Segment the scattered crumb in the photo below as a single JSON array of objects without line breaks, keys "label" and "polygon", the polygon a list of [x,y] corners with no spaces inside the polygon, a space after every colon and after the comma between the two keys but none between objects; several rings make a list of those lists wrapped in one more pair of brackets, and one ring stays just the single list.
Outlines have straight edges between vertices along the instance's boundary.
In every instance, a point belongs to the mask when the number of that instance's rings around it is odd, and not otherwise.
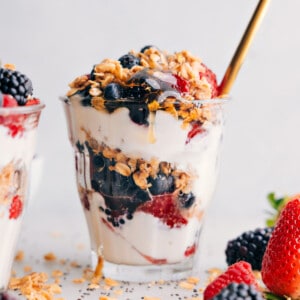
[{"label": "scattered crumb", "polygon": [[48,277],[46,273],[42,272],[40,273],[34,272],[30,274],[23,277],[15,278],[11,278],[9,284],[9,288],[15,290],[19,290],[22,295],[26,297],[26,299],[30,300],[45,299],[53,299],[54,295],[62,293],[61,287],[55,283],[47,283]]},{"label": "scattered crumb", "polygon": [[54,253],[50,252],[44,255],[44,259],[47,261],[55,261],[56,259],[56,257]]},{"label": "scattered crumb", "polygon": [[117,290],[116,291],[115,289],[114,294],[118,295],[122,295],[123,294],[123,290],[119,289]]},{"label": "scattered crumb", "polygon": [[186,281],[182,281],[180,282],[179,283],[179,287],[185,289],[189,290],[193,290],[195,286],[195,285]]},{"label": "scattered crumb", "polygon": [[20,250],[16,253],[15,257],[15,261],[19,261],[19,262],[24,260],[24,255],[25,257],[24,252],[25,251]]},{"label": "scattered crumb", "polygon": [[74,268],[77,268],[81,266],[77,263],[79,262],[73,261],[71,263],[70,261],[70,266]]},{"label": "scattered crumb", "polygon": [[188,277],[186,281],[189,283],[194,284],[198,284],[200,280],[198,277]]},{"label": "scattered crumb", "polygon": [[60,264],[65,265],[66,263],[66,259],[60,259],[59,262]]},{"label": "scattered crumb", "polygon": [[162,300],[160,298],[156,297],[154,297],[144,296],[144,300]]},{"label": "scattered crumb", "polygon": [[32,271],[32,267],[28,265],[26,265],[26,267],[25,265],[23,269],[25,273],[33,272]]},{"label": "scattered crumb", "polygon": [[162,284],[161,285],[165,283],[165,280],[161,279],[157,281],[158,284]]},{"label": "scattered crumb", "polygon": [[56,270],[58,269],[54,270],[53,270],[51,274],[51,276],[55,278],[60,277],[64,276],[63,275],[63,272],[60,270]]},{"label": "scattered crumb", "polygon": [[93,289],[98,289],[101,287],[99,286],[101,285],[92,283],[88,285],[88,289],[95,290]]},{"label": "scattered crumb", "polygon": [[118,299],[114,298],[107,296],[100,296],[99,300],[116,300]]},{"label": "scattered crumb", "polygon": [[207,285],[211,282],[223,272],[221,269],[217,268],[212,268],[208,270],[207,271],[207,272],[209,275],[207,279],[207,284],[205,285]]},{"label": "scattered crumb", "polygon": [[87,268],[83,270],[83,275],[81,276],[87,280],[92,280],[92,279],[94,275],[94,271],[92,269],[88,268]]},{"label": "scattered crumb", "polygon": [[84,283],[86,280],[83,278],[76,278],[72,280],[73,283],[78,284]]},{"label": "scattered crumb", "polygon": [[105,278],[104,280],[105,284],[111,287],[117,286],[120,284],[118,282],[110,278]]}]

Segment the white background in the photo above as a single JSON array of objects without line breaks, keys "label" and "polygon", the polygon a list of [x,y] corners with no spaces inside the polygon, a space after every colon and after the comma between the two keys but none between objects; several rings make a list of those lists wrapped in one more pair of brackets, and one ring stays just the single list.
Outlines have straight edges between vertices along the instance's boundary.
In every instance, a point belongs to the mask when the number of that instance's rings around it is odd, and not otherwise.
[{"label": "white background", "polygon": [[[220,82],[257,3],[253,0],[184,0],[153,0],[149,1],[137,0],[63,0],[57,1],[25,0],[0,1],[0,57],[3,63],[14,63],[19,70],[27,74],[33,80],[34,92],[46,105],[41,118],[37,151],[40,160],[33,170],[41,177],[38,189],[33,195],[28,216],[42,223],[46,215],[52,215],[53,226],[57,220],[67,217],[78,218],[76,230],[85,232],[85,226],[76,190],[72,150],[68,140],[66,126],[62,106],[58,98],[68,90],[68,84],[77,76],[89,72],[94,64],[107,57],[117,59],[131,49],[138,50],[145,45],[151,44],[171,52],[185,49],[202,58],[207,65],[215,71]],[[226,237],[226,230],[221,217],[225,215],[227,219],[237,220],[236,233],[240,232],[243,225],[242,219],[248,216],[253,217],[253,226],[262,225],[266,216],[265,210],[268,206],[266,196],[271,190],[281,195],[300,192],[300,142],[299,138],[300,118],[300,32],[300,0],[273,0],[254,40],[231,93],[232,101],[227,108],[228,114],[223,146],[221,167],[218,187],[210,208],[208,220],[216,230],[211,232],[216,238]]]}]

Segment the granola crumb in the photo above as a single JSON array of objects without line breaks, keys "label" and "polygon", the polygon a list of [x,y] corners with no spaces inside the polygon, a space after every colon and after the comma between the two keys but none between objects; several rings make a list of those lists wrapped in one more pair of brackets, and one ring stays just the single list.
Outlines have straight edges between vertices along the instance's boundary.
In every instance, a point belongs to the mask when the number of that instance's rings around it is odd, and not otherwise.
[{"label": "granola crumb", "polygon": [[198,284],[200,280],[198,277],[188,277],[186,281],[189,283],[194,284]]},{"label": "granola crumb", "polygon": [[91,283],[88,285],[88,289],[93,290],[101,288],[100,287],[100,285],[99,284]]},{"label": "granola crumb", "polygon": [[74,268],[77,268],[81,266],[77,263],[79,262],[73,261],[71,263],[70,261],[70,266]]},{"label": "granola crumb", "polygon": [[179,282],[178,286],[181,288],[185,289],[190,290],[194,289],[195,285],[186,281],[182,281],[180,282]]},{"label": "granola crumb", "polygon": [[63,276],[63,272],[60,270],[56,270],[58,269],[54,270],[53,270],[51,274],[51,276],[55,278]]},{"label": "granola crumb", "polygon": [[161,300],[161,298],[155,297],[144,296],[144,300]]},{"label": "granola crumb", "polygon": [[62,292],[61,288],[58,284],[54,283],[47,283],[48,277],[46,273],[42,272],[38,273],[39,272],[34,272],[23,277],[19,277],[11,278],[9,285],[9,289],[15,290],[19,290],[22,295],[29,299],[53,299],[54,295]]},{"label": "granola crumb", "polygon": [[32,271],[32,267],[28,265],[26,265],[26,267],[25,265],[23,269],[25,273],[33,272]]},{"label": "granola crumb", "polygon": [[85,279],[81,277],[82,278],[76,278],[72,280],[73,283],[78,284],[84,283],[86,280]]},{"label": "granola crumb", "polygon": [[55,261],[57,259],[54,253],[52,252],[48,252],[50,253],[46,253],[44,256],[44,259],[47,261]]},{"label": "granola crumb", "polygon": [[105,278],[104,280],[105,284],[111,287],[114,287],[119,285],[120,284],[116,281],[110,278]]},{"label": "granola crumb", "polygon": [[119,295],[119,296],[123,294],[123,290],[119,289],[117,290],[116,291],[115,289],[114,294]]},{"label": "granola crumb", "polygon": [[15,257],[15,261],[16,261],[20,262],[24,260],[25,254],[24,256],[24,251],[20,250],[16,253]]},{"label": "granola crumb", "polygon": [[116,300],[118,299],[107,296],[101,296],[100,295],[99,300]]}]

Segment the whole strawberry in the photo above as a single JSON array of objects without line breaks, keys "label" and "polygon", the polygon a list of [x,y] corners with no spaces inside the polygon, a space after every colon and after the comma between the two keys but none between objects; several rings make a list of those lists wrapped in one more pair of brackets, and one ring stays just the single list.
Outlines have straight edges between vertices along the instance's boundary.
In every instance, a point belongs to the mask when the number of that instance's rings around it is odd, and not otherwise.
[{"label": "whole strawberry", "polygon": [[264,283],[270,291],[278,295],[291,297],[296,299],[300,297],[300,198],[295,198],[287,203],[281,212],[263,257],[261,274],[262,272],[262,279]]},{"label": "whole strawberry", "polygon": [[230,266],[229,266],[227,270],[219,276],[207,286],[203,294],[204,300],[208,300],[219,294],[221,291],[231,283],[244,283],[248,285],[252,285],[258,289],[258,285],[252,271],[251,265],[247,262],[243,261],[240,261]]}]

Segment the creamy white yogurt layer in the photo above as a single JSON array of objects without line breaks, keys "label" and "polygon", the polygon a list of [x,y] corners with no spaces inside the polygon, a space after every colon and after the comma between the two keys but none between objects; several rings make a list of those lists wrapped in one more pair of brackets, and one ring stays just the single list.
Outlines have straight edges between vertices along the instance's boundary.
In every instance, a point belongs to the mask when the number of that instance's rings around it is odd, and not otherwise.
[{"label": "creamy white yogurt layer", "polygon": [[[7,197],[7,188],[3,186],[0,187],[0,214],[0,235],[1,239],[0,254],[0,291],[6,289],[11,273],[11,269],[15,253],[15,249],[21,228],[22,214],[16,219],[10,219],[9,214],[10,202],[15,193],[21,196],[23,201],[26,200],[28,173],[30,163],[34,154],[36,130],[35,129],[25,132],[21,135],[17,135],[13,138],[8,132],[8,128],[0,125],[0,174],[4,167],[12,164],[14,173],[14,181],[13,186],[9,188],[10,197]],[[0,184],[4,184],[1,181]]]},{"label": "creamy white yogurt layer", "polygon": [[[167,112],[157,111],[153,120],[153,126],[138,125],[130,119],[127,108],[120,108],[111,113],[104,111],[99,111],[91,107],[82,106],[80,102],[80,96],[71,96],[71,104],[68,104],[67,113],[69,125],[69,134],[74,147],[77,141],[84,145],[87,140],[87,135],[101,144],[102,142],[112,149],[120,149],[127,157],[140,158],[149,161],[154,158],[160,161],[165,161],[172,164],[179,170],[184,171],[193,177],[192,191],[196,198],[196,202],[192,209],[181,210],[188,221],[186,225],[172,228],[163,223],[163,221],[151,214],[140,211],[134,211],[132,220],[128,220],[118,227],[114,227],[107,221],[105,213],[99,209],[100,206],[105,208],[104,198],[98,193],[92,191],[90,180],[90,167],[89,154],[77,153],[77,175],[79,190],[86,190],[90,206],[89,210],[84,209],[91,237],[92,248],[97,253],[101,252],[106,260],[117,264],[140,265],[154,264],[158,262],[171,263],[176,263],[186,259],[186,251],[198,243],[198,238],[202,223],[201,217],[213,193],[217,174],[217,167],[219,147],[222,133],[222,119],[214,123],[208,122],[203,125],[204,133],[197,135],[187,143],[189,133],[191,126],[183,127],[182,122]],[[156,140],[152,139],[152,133]]]}]

